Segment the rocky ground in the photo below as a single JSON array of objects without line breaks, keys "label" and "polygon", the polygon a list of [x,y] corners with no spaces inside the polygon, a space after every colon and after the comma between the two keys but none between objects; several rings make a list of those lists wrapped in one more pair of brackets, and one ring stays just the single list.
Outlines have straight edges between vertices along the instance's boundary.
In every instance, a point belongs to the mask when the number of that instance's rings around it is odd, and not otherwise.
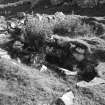
[{"label": "rocky ground", "polygon": [[[59,2],[59,0],[54,2],[51,0],[52,5],[51,9],[45,6],[46,7],[45,11],[53,11],[51,15],[35,13],[31,12],[30,14],[24,12],[16,14],[10,18],[2,16],[0,18],[0,105],[55,105],[58,98],[63,96],[67,92],[72,91],[74,97],[73,101],[73,105],[105,105],[105,83],[103,82],[105,79],[105,47],[105,17],[97,17],[95,16],[93,17],[77,15],[71,14],[73,15],[61,13],[63,12],[56,12],[59,5],[60,3],[60,8],[65,8],[68,2],[63,5],[64,1]],[[71,57],[68,57],[68,55],[73,54],[73,50],[75,47],[86,48],[86,57],[91,61],[97,63],[98,61],[98,66],[93,66],[96,67],[100,76],[101,82],[97,84],[97,78],[94,85],[92,86],[88,84],[83,83],[81,86],[77,85],[80,81],[77,75],[76,76],[66,75],[64,70],[68,70],[72,69],[67,67],[67,63],[71,61],[70,65],[74,68],[74,64],[71,62],[75,60]],[[12,8],[17,7],[18,3],[14,7],[10,6],[15,4],[11,4],[4,6],[5,5],[0,6],[4,12],[5,7],[9,6]],[[78,1],[81,6],[85,4],[82,2]],[[19,5],[25,1],[26,5],[26,0],[22,0],[24,1],[19,2]],[[88,62],[86,66],[92,64],[92,62]],[[39,1],[35,1],[34,5],[38,4]],[[56,58],[59,58],[59,61],[55,61]],[[5,2],[0,2],[6,4],[6,0]],[[36,9],[34,12],[38,11]],[[55,10],[56,13],[53,14]],[[104,1],[100,3],[104,3]],[[52,63],[54,60],[54,64]]]}]

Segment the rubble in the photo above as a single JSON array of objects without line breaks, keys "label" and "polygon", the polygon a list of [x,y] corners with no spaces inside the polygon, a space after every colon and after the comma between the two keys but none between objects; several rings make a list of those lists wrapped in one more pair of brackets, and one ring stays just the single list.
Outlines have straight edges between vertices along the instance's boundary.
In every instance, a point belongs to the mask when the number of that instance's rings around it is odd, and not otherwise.
[{"label": "rubble", "polygon": [[[12,44],[10,48],[11,49],[12,47],[13,51],[11,54],[12,58],[16,57],[16,55],[18,59],[19,57],[22,62],[26,62],[30,64],[33,62],[33,65],[35,60],[34,60],[30,60],[33,58],[34,59],[35,53],[44,53],[46,62],[50,63],[54,63],[55,65],[60,67],[64,69],[73,70],[73,66],[78,64],[77,63],[75,60],[73,53],[75,51],[84,53],[84,50],[86,50],[86,56],[90,56],[86,58],[91,59],[97,57],[96,59],[98,60],[98,59],[102,60],[103,58],[102,59],[98,58],[97,53],[96,55],[97,50],[102,50],[104,55],[105,49],[104,50],[105,41],[99,37],[96,36],[86,37],[84,32],[82,37],[74,33],[74,37],[70,34],[73,33],[71,29],[72,29],[73,26],[75,30],[76,29],[79,27],[78,25],[78,21],[80,23],[79,25],[82,24],[82,21],[85,18],[86,20],[86,17],[81,17],[76,16],[64,15],[62,12],[58,13],[60,12],[56,13],[55,14],[50,16],[53,17],[48,19],[49,15],[44,15],[37,14],[34,16],[28,14],[23,17],[25,18],[21,18],[25,21],[21,24],[21,19],[20,20],[14,20],[14,22],[10,21],[9,20],[10,26],[10,27],[9,31],[14,41],[11,42]],[[66,36],[62,36],[62,34],[54,30],[60,29],[58,28],[60,28],[65,32],[64,30],[66,30]],[[58,62],[55,62],[55,58],[56,60]],[[83,27],[82,25],[80,26],[82,27]],[[70,57],[70,58],[67,57],[71,56]],[[12,23],[13,25],[11,26]],[[85,33],[88,34],[90,33]]]},{"label": "rubble", "polygon": [[[4,50],[4,53],[0,52],[2,56],[0,58],[0,64],[5,72],[1,73],[0,72],[1,78],[6,79],[11,83],[11,76],[13,81],[13,87],[15,83],[17,87],[20,86],[19,90],[13,91],[13,97],[17,97],[18,100],[19,98],[15,91],[19,92],[19,95],[23,95],[25,93],[21,89],[26,89],[25,92],[27,97],[32,97],[33,99],[24,97],[25,101],[26,102],[30,101],[30,105],[33,103],[32,100],[35,99],[34,104],[47,103],[51,103],[60,97],[61,99],[65,97],[68,88],[74,92],[70,92],[72,97],[67,96],[69,102],[65,104],[77,103],[77,105],[84,105],[86,102],[90,105],[94,105],[102,103],[94,100],[98,99],[96,94],[98,94],[100,99],[103,99],[103,104],[105,99],[101,96],[104,86],[104,78],[105,46],[105,42],[101,35],[97,36],[97,35],[92,33],[92,31],[88,30],[84,30],[82,22],[84,17],[65,15],[62,13],[57,13],[54,15],[46,15],[42,14],[30,15],[26,14],[24,18],[20,19],[14,19],[8,20],[7,25],[9,25],[5,31],[3,30],[2,34],[0,34],[1,39],[0,42],[4,39],[3,36],[10,41],[4,41],[2,49]],[[78,55],[74,57],[74,52],[84,55],[81,61]],[[83,74],[81,73],[87,74],[82,78],[85,82],[79,80],[79,76]],[[84,90],[89,91],[88,95],[84,94]],[[102,89],[100,93],[98,93],[99,85]],[[83,33],[80,33],[79,27],[81,27]],[[91,25],[89,26],[85,25],[85,28],[91,27]],[[93,77],[99,76],[101,77],[97,79]],[[92,94],[94,94],[94,98],[90,98]],[[6,59],[8,54],[11,58]],[[89,36],[84,36],[89,34],[89,33],[93,34]],[[17,67],[19,70],[19,75],[17,72]],[[12,68],[13,73],[10,72]],[[80,60],[75,59],[78,57]],[[23,80],[19,80],[20,77]],[[28,94],[34,94],[31,96]],[[39,99],[40,96],[43,99]],[[75,101],[71,100],[75,98]],[[17,89],[16,87],[12,89]],[[9,95],[9,91],[8,93],[7,95]],[[7,94],[2,93],[5,95]],[[10,37],[7,36],[10,35]],[[48,72],[45,71],[48,70]],[[97,71],[98,75],[96,73]],[[45,95],[42,94],[47,94]]]}]

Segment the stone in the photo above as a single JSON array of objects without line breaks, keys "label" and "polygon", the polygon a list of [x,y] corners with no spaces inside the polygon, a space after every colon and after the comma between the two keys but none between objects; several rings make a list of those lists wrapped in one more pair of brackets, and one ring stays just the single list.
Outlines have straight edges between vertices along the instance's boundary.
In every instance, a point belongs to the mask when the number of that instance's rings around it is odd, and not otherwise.
[{"label": "stone", "polygon": [[47,67],[44,65],[43,64],[40,70],[40,72],[44,72],[47,71]]},{"label": "stone", "polygon": [[57,12],[56,11],[55,16],[61,20],[62,22],[65,18],[65,14],[64,16],[63,12]]},{"label": "stone", "polygon": [[105,62],[100,62],[96,68],[95,68],[97,72],[99,77],[104,78],[105,78]]},{"label": "stone", "polygon": [[11,22],[11,28],[14,28],[12,29],[16,28],[16,24],[13,22]]},{"label": "stone", "polygon": [[100,78],[96,77],[91,81],[90,82],[82,81],[78,82],[77,85],[79,87],[88,87],[97,85],[104,84],[105,84],[105,80],[104,80]]},{"label": "stone", "polygon": [[61,97],[60,98],[65,104],[66,105],[73,105],[73,103],[74,95],[72,91],[70,91],[66,93]]},{"label": "stone", "polygon": [[62,72],[63,70],[66,75],[70,75],[74,76],[77,75],[77,71],[71,71],[63,68],[59,68]]}]

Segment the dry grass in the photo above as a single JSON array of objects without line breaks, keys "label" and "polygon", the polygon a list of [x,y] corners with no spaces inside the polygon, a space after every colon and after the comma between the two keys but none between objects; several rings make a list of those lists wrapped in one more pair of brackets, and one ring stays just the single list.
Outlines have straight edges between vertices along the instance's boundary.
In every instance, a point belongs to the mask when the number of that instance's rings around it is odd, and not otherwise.
[{"label": "dry grass", "polygon": [[[59,79],[55,77],[51,74],[47,73],[48,74],[41,73],[37,70],[23,65],[16,62],[4,59],[3,59],[1,60],[0,61],[0,67],[1,69],[0,74],[0,78],[2,82],[0,83],[2,83],[0,87],[1,87],[0,90],[2,90],[2,88],[1,86],[4,85],[4,92],[0,92],[0,96],[2,97],[3,96],[7,98],[3,98],[2,102],[1,100],[2,105],[3,105],[5,101],[5,103],[5,105],[9,104],[10,105],[19,104],[23,105],[27,103],[30,105],[32,105],[34,103],[38,105],[38,103],[43,103],[44,105],[44,102],[51,103],[56,98],[60,96],[66,91],[67,87],[66,83],[61,79]],[[13,98],[13,102],[10,98],[10,97]],[[10,100],[8,101],[5,100]]]},{"label": "dry grass", "polygon": [[22,64],[18,64],[18,63],[12,60],[2,59],[0,59],[0,69],[1,67],[0,74],[0,83],[1,81],[0,88],[0,104],[3,105],[18,105],[16,104],[23,105],[27,105],[25,104],[32,105],[37,105],[42,104],[40,105],[47,104],[53,104],[53,103],[58,97],[63,95],[66,91],[71,90],[72,90],[75,96],[74,103],[76,105],[86,105],[84,104],[91,105],[104,105],[105,101],[105,93],[104,89],[105,85],[103,84],[99,86],[90,87],[84,88],[80,88],[75,86],[77,81],[76,81],[75,77],[67,77],[66,81],[58,77],[56,73],[52,71],[52,72],[48,70],[48,71],[44,73],[40,73],[39,70],[35,69],[33,69]]}]

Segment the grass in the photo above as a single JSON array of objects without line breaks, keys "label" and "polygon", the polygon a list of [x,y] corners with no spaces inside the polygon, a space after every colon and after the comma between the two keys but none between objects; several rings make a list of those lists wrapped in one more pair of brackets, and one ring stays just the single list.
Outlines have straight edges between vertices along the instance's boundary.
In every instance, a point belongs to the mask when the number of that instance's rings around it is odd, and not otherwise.
[{"label": "grass", "polygon": [[[0,65],[1,69],[0,74],[0,78],[3,83],[5,83],[6,80],[6,85],[4,85],[4,92],[7,88],[8,85],[8,91],[5,93],[0,92],[0,96],[4,95],[5,96],[6,96],[9,101],[5,101],[8,102],[4,105],[8,104],[11,105],[17,104],[15,103],[23,105],[27,103],[29,103],[29,105],[32,105],[32,103],[39,104],[37,103],[41,102],[43,103],[44,101],[50,103],[54,100],[55,96],[56,98],[63,94],[64,90],[65,92],[67,88],[67,86],[63,80],[61,78],[61,80],[48,73],[40,73],[39,70],[33,69],[24,65],[20,64],[18,64],[14,61],[6,60],[7,59],[4,59],[0,60]],[[8,98],[10,97],[14,98],[14,104],[13,104],[11,99]],[[2,105],[4,104],[3,100],[5,100],[4,98],[2,101]],[[8,97],[7,93],[10,95]],[[11,96],[12,92],[13,94],[13,96]],[[11,104],[8,103],[10,101]],[[22,103],[24,102],[24,104]]]},{"label": "grass", "polygon": [[0,90],[0,101],[1,105],[16,105],[14,104],[26,105],[26,104],[30,105],[37,104],[35,105],[44,104],[50,104],[54,105],[54,103],[53,103],[57,98],[61,96],[66,92],[72,90],[75,96],[74,103],[76,105],[86,105],[84,104],[91,105],[104,105],[105,99],[105,95],[104,90],[105,85],[104,84],[97,86],[84,88],[80,88],[75,86],[77,82],[75,78],[76,77],[66,77],[66,81],[61,78],[54,72],[48,69],[49,70],[43,73],[39,72],[39,70],[31,68],[22,64],[17,63],[16,61],[4,59],[0,59],[0,82],[1,80],[0,88],[1,92]]},{"label": "grass", "polygon": [[[76,86],[77,81],[78,81],[76,77],[70,76],[66,76],[66,79],[61,78],[60,76],[51,69],[48,68],[48,71],[41,73],[39,69],[33,68],[17,62],[12,59],[10,60],[2,58],[3,59],[0,59],[0,102],[1,105],[35,105],[41,105],[45,104],[54,105],[54,101],[59,97],[69,90],[69,91],[73,91],[74,95],[75,95],[74,104],[77,105],[104,105],[105,101],[105,84],[100,85],[98,86],[82,88]],[[25,26],[27,33],[28,44],[31,45],[35,46],[34,43],[34,38],[36,42],[36,45],[38,40],[40,45],[40,41],[42,42],[41,38],[51,37],[49,36],[51,35],[56,34],[60,37],[61,35],[63,40],[64,37],[66,41],[67,41],[65,37],[63,36],[67,36],[70,38],[66,38],[69,40],[73,38],[78,40],[81,42],[81,40],[87,42],[91,45],[94,45],[95,49],[100,48],[102,51],[104,48],[104,40],[100,38],[95,36],[95,32],[93,31],[91,26],[90,24],[82,23],[82,21],[80,17],[73,15],[72,16],[68,15],[67,16],[57,13],[57,14],[49,16],[50,15],[37,15],[34,17],[30,15],[28,17],[28,21],[26,22],[26,26]],[[98,42],[94,44],[93,42]],[[43,48],[43,42],[42,44],[41,48],[42,46]]]}]

